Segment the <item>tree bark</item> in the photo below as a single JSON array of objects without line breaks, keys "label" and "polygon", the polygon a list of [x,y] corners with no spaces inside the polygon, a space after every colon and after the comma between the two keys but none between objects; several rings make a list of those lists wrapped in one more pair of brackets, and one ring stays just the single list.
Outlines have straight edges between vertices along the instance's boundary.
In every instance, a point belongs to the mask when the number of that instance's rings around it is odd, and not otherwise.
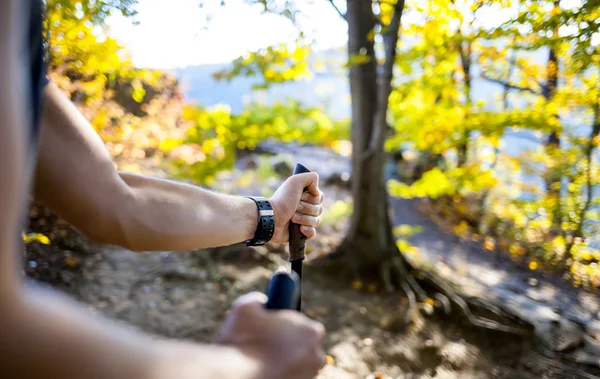
[{"label": "tree bark", "polygon": [[[465,97],[465,103],[467,110],[465,117],[465,125],[471,111],[472,99],[471,95],[472,89],[472,78],[471,74],[473,42],[468,39],[464,41],[460,40],[457,45],[457,49],[459,54],[461,66],[463,72],[464,80],[463,85]],[[462,134],[462,137],[457,146],[458,160],[458,168],[466,165],[468,158],[468,153],[470,141],[470,131],[467,127]],[[484,3],[481,0],[473,11],[473,20],[475,20],[475,16],[478,9],[482,7]],[[457,33],[462,39],[463,35],[462,30],[463,27],[462,20],[457,29]],[[473,21],[470,21],[469,27],[473,27]],[[452,4],[456,3],[452,0]]]},{"label": "tree bark", "polygon": [[[561,230],[561,223],[562,215],[560,202],[561,184],[561,174],[560,169],[556,169],[555,167],[551,167],[546,178],[546,196],[552,208],[552,229],[557,231]],[[558,64],[558,58],[555,50],[551,47],[549,51],[549,56],[547,64],[547,81],[542,93],[547,102],[552,101],[556,93],[558,82],[559,67]],[[554,156],[560,147],[560,132],[555,130],[550,133],[545,143],[546,152]],[[552,117],[558,120],[558,114],[553,114]],[[555,7],[559,7],[559,1],[555,1]],[[558,37],[558,32],[556,29],[553,34]]]},{"label": "tree bark", "polygon": [[378,76],[378,67],[375,59],[374,40],[368,36],[375,26],[376,20],[370,1],[348,0],[346,16],[349,31],[348,46],[349,57],[364,55],[370,58],[366,63],[352,64],[349,69],[352,112],[352,130],[351,135],[353,147],[352,166],[352,179],[353,213],[351,218],[349,231],[340,248],[353,254],[352,261],[359,274],[377,274],[382,263],[389,260],[398,250],[394,240],[389,212],[389,203],[383,169],[385,161],[384,147],[387,123],[388,99],[390,92],[401,16],[405,0],[400,0],[388,29],[390,33],[384,38],[386,58]]},{"label": "tree bark", "polygon": [[[462,69],[464,77],[464,81],[463,85],[465,96],[465,104],[468,109],[465,117],[465,121],[469,116],[471,104],[471,65],[472,43],[468,41],[466,43],[466,49],[464,49],[462,40],[458,45],[458,51],[460,56]],[[458,145],[458,166],[461,167],[467,164],[468,157],[468,153],[470,137],[470,132],[467,128],[463,133],[462,138]],[[461,34],[460,27],[457,33]]]}]

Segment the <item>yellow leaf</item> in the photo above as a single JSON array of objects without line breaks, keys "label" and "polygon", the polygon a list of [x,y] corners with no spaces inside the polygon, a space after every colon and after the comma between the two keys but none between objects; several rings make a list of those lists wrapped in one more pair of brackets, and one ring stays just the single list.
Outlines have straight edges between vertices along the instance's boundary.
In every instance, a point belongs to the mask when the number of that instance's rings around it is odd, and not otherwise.
[{"label": "yellow leaf", "polygon": [[495,241],[494,239],[490,237],[486,237],[485,239],[484,246],[485,249],[490,251],[494,250],[495,246]]},{"label": "yellow leaf", "polygon": [[531,261],[529,264],[529,269],[532,270],[536,270],[538,266],[538,263],[535,261]]},{"label": "yellow leaf", "polygon": [[264,75],[266,79],[271,79],[275,78],[276,74],[276,73],[272,68],[271,70],[270,68],[265,71]]},{"label": "yellow leaf", "polygon": [[431,299],[431,298],[427,298],[424,300],[424,304],[425,303],[429,305],[434,306],[434,300]]},{"label": "yellow leaf", "polygon": [[306,58],[309,52],[308,49],[308,47],[300,47],[298,46],[294,51],[292,55],[293,59],[296,61],[300,61]]},{"label": "yellow leaf", "polygon": [[372,28],[368,33],[367,37],[369,41],[374,41],[375,37],[375,32]]},{"label": "yellow leaf", "polygon": [[367,288],[368,291],[372,293],[376,292],[377,288],[376,284],[369,284]]},{"label": "yellow leaf", "polygon": [[352,282],[352,285],[351,283],[353,289],[361,289],[363,287],[363,283],[361,281],[357,280],[356,280]]},{"label": "yellow leaf", "polygon": [[69,267],[73,268],[79,265],[80,261],[80,259],[76,257],[70,256],[65,258],[65,262]]},{"label": "yellow leaf", "polygon": [[521,255],[525,253],[525,249],[521,246],[517,244],[512,244],[511,246],[510,244],[509,251],[510,253],[516,255]]},{"label": "yellow leaf", "polygon": [[162,141],[161,141],[159,145],[159,148],[164,151],[167,152],[182,144],[182,142],[174,139],[166,139]]},{"label": "yellow leaf", "polygon": [[335,361],[333,357],[329,355],[326,355],[326,364],[329,365],[335,365]]},{"label": "yellow leaf", "polygon": [[37,242],[45,245],[49,245],[51,242],[49,238],[43,234],[39,233],[31,233],[23,236],[23,241],[27,244],[28,244],[32,242]]},{"label": "yellow leaf", "polygon": [[362,65],[368,63],[371,59],[368,55],[364,54],[354,54],[350,56],[348,61],[348,65],[352,66],[353,65]]}]

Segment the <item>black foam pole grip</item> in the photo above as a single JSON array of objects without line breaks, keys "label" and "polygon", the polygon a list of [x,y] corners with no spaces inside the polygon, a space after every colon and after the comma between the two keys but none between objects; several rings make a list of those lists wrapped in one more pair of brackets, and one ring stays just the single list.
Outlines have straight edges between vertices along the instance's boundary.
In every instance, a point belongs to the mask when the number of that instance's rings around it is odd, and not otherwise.
[{"label": "black foam pole grip", "polygon": [[[289,261],[294,261],[299,259],[303,259],[305,255],[305,248],[306,236],[303,235],[300,230],[300,225],[299,225],[290,221],[289,226]],[[293,175],[310,172],[307,168],[297,162]]]},{"label": "black foam pole grip", "polygon": [[293,272],[289,273],[285,272],[278,272],[273,275],[270,280],[266,292],[268,299],[266,306],[267,309],[275,310],[290,309],[288,310],[296,309],[299,295],[299,279],[297,274]]}]

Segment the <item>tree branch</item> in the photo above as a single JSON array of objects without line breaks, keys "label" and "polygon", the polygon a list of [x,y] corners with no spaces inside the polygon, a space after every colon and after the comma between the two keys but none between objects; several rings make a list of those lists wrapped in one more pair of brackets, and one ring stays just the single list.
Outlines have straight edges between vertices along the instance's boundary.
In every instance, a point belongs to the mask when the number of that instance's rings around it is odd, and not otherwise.
[{"label": "tree branch", "polygon": [[376,152],[380,151],[383,147],[385,139],[385,130],[387,115],[389,96],[391,92],[391,84],[393,77],[393,69],[395,62],[396,52],[399,36],[402,15],[404,10],[405,0],[398,0],[394,8],[394,13],[390,22],[388,30],[384,33],[385,53],[385,60],[382,67],[382,73],[378,79],[377,100],[378,104],[376,109],[375,116],[374,131],[369,142],[369,148]]},{"label": "tree branch", "polygon": [[341,11],[337,6],[334,1],[335,0],[328,0],[335,9],[340,16],[341,17],[345,20],[346,20],[346,15],[343,13]]},{"label": "tree branch", "polygon": [[481,73],[480,77],[491,82],[499,84],[505,87],[506,88],[525,92],[529,92],[536,95],[541,95],[541,93],[532,88],[528,87],[524,87],[513,85],[507,82],[503,81],[499,79],[492,78],[488,76],[484,73]]}]

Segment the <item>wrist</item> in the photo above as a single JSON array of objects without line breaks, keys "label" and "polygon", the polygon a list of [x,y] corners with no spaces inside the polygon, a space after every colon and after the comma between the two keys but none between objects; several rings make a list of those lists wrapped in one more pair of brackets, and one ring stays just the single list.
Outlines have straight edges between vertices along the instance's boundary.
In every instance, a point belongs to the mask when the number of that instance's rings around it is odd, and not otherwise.
[{"label": "wrist", "polygon": [[243,220],[242,226],[243,234],[243,238],[242,243],[253,238],[256,232],[257,227],[259,218],[257,207],[254,201],[245,197],[241,199],[243,205],[241,207],[243,215]]},{"label": "wrist", "polygon": [[261,196],[250,196],[249,198],[254,202],[258,219],[256,223],[255,232],[253,236],[245,242],[247,246],[259,246],[264,245],[272,239],[275,229],[274,214],[274,210],[269,200]]}]

